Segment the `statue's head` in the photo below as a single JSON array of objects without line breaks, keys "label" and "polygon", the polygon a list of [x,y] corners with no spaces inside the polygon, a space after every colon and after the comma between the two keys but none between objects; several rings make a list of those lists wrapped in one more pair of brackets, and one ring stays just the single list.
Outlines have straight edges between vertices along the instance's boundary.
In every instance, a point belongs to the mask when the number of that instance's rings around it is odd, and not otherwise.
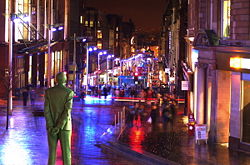
[{"label": "statue's head", "polygon": [[56,76],[56,82],[59,84],[65,85],[67,80],[67,77],[66,72],[59,72]]}]

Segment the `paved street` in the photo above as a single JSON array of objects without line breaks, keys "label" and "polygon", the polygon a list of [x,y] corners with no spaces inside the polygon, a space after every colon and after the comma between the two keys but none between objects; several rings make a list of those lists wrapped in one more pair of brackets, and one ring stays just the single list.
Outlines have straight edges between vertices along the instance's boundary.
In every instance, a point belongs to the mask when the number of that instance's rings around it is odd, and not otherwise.
[{"label": "paved street", "polygon": [[[73,113],[72,155],[72,161],[74,165],[130,165],[137,164],[130,161],[125,157],[121,157],[111,152],[110,153],[102,152],[100,148],[95,145],[99,143],[108,140],[112,140],[112,136],[106,135],[102,136],[108,129],[112,131],[114,127],[112,124],[114,120],[114,114],[118,111],[122,109],[122,103],[114,103],[110,100],[101,100],[97,98],[92,98],[82,102],[78,101],[74,102]],[[34,116],[32,112],[43,108],[43,100],[41,99],[36,102],[36,106],[32,108],[29,104],[27,107],[23,107],[21,101],[15,100],[13,114],[10,118],[10,126],[8,130],[5,129],[6,119],[4,111],[5,107],[1,103],[0,124],[0,165],[45,165],[47,161],[48,151],[47,138],[46,134],[44,117],[40,116]],[[230,153],[227,148],[220,145],[211,145],[207,144],[196,145],[194,142],[194,137],[185,136],[183,136],[180,151],[177,156],[171,159],[181,164],[196,165],[246,165],[250,164],[250,156],[246,154],[238,152]],[[154,128],[149,124],[139,125],[135,125],[132,127],[125,130],[131,141],[127,144],[131,149],[143,153],[142,147],[140,144],[145,138],[147,133],[155,131],[155,133],[164,131],[160,123]],[[174,126],[174,130],[185,129],[182,121],[187,119],[181,115],[179,111]],[[62,163],[60,148],[56,154],[58,154],[57,165],[61,165]]]},{"label": "paved street", "polygon": [[[0,165],[45,165],[47,161],[48,151],[47,139],[45,127],[45,117],[35,116],[32,113],[34,107],[28,106],[26,107],[20,106],[21,101],[14,101],[14,109],[13,114],[10,119],[10,128],[5,131],[6,118],[5,113],[1,113],[0,120]],[[101,106],[92,106],[96,103],[93,101],[91,106],[82,107],[82,103],[74,103],[73,114],[72,151],[72,161],[74,165],[95,165],[99,164],[106,165],[130,164],[133,165],[133,163],[126,161],[126,160],[113,155],[103,153],[100,148],[94,145],[101,139],[100,136],[111,126],[113,113],[116,109],[111,109],[111,106],[107,107]],[[58,154],[57,165],[62,164],[61,153],[59,147],[57,153]],[[43,107],[42,99],[37,103],[35,108],[39,109]],[[106,102],[98,102],[98,104],[109,104]]]}]

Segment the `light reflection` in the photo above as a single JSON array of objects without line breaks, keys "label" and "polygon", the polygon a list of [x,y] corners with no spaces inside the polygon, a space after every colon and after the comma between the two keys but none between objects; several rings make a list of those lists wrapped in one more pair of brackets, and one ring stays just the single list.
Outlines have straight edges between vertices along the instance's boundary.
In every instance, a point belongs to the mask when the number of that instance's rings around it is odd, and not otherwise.
[{"label": "light reflection", "polygon": [[140,153],[144,152],[143,151],[142,145],[141,144],[144,139],[144,131],[141,126],[139,129],[137,126],[135,126],[131,128],[129,134],[129,145],[131,148],[131,149]]},{"label": "light reflection", "polygon": [[17,142],[19,141],[12,140],[7,143],[5,143],[2,147],[3,155],[1,156],[3,160],[3,164],[10,165],[20,165],[20,163],[23,164],[32,164],[31,157],[29,155],[30,151],[26,148],[20,143]]}]

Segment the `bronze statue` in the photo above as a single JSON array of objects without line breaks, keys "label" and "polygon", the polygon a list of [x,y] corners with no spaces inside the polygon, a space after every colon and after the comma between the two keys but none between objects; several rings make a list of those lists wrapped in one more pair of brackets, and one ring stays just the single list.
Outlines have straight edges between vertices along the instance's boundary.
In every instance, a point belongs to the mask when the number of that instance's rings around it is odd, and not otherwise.
[{"label": "bronze statue", "polygon": [[54,165],[56,160],[56,153],[57,143],[59,139],[60,141],[64,165],[71,165],[71,141],[72,127],[71,114],[74,92],[65,86],[67,79],[66,72],[61,72],[56,75],[57,86],[50,88],[45,91],[44,113],[46,121],[46,126],[48,138],[49,150],[49,154],[48,165]]}]

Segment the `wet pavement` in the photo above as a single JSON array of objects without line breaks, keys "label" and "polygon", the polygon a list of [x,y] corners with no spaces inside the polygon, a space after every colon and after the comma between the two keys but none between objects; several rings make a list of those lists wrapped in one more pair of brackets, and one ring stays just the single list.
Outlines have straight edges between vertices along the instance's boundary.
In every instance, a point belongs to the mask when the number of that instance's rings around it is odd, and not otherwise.
[{"label": "wet pavement", "polygon": [[[114,129],[114,117],[117,112],[121,111],[124,103],[115,102],[110,99],[105,100],[91,97],[82,102],[78,100],[74,102],[72,114],[73,127],[72,136],[72,165],[132,165],[138,163],[132,162],[127,158],[111,153],[103,152],[96,144],[107,141],[114,141],[115,137],[111,133]],[[34,116],[32,112],[43,108],[43,99],[36,100],[36,106],[31,106],[23,107],[21,100],[14,100],[14,109],[10,121],[8,130],[5,129],[6,123],[6,114],[4,104],[0,101],[0,165],[43,165],[47,164],[48,154],[48,150],[47,137],[45,127],[45,120],[43,116]],[[181,144],[177,154],[169,159],[184,165],[250,165],[250,155],[239,152],[230,152],[226,146],[221,145],[195,144],[194,137],[186,134],[182,134],[181,139]],[[151,124],[144,122],[137,122],[131,127],[127,127],[124,131],[129,140],[127,144],[132,150],[142,153],[145,152],[141,144],[147,138],[147,134],[152,132],[157,133],[164,132],[167,134],[170,128],[165,128],[160,121],[154,128]],[[181,130],[186,132],[186,127],[184,124],[186,121],[186,116],[181,116],[181,108],[174,123],[173,131]],[[57,165],[63,164],[59,147],[57,153]]]}]

